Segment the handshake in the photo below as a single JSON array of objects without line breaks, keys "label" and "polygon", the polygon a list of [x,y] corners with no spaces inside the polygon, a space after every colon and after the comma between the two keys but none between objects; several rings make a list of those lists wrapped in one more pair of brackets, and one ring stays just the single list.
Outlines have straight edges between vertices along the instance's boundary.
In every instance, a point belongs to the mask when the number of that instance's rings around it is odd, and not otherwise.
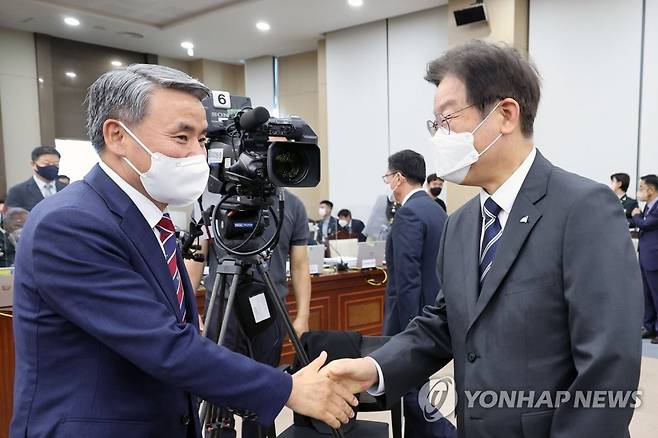
[{"label": "handshake", "polygon": [[293,375],[293,384],[291,394],[286,406],[298,413],[323,421],[336,430],[342,423],[346,423],[355,416],[352,407],[358,406],[358,401],[354,395],[369,388],[378,382],[378,373],[376,367],[372,361],[366,358],[354,359],[342,359],[331,362],[325,366],[327,356],[326,352],[322,352],[314,361]]}]

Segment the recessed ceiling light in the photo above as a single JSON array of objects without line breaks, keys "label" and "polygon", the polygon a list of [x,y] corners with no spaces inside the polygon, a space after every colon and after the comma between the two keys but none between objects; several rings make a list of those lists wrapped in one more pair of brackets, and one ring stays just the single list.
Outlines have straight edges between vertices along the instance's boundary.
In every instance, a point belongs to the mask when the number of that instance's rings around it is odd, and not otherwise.
[{"label": "recessed ceiling light", "polygon": [[42,84],[44,83],[44,79],[40,77],[38,78],[38,82]]},{"label": "recessed ceiling light", "polygon": [[68,71],[64,74],[68,77],[72,79],[76,78],[77,76],[78,75],[74,72],[72,71]]},{"label": "recessed ceiling light", "polygon": [[65,17],[64,20],[65,24],[69,25],[70,26],[78,26],[80,25],[80,21],[76,18],[72,17]]},{"label": "recessed ceiling light", "polygon": [[363,6],[363,0],[348,0],[348,4],[353,7],[359,7]]},{"label": "recessed ceiling light", "polygon": [[194,44],[188,41],[185,41],[181,43],[181,47],[185,49],[192,49],[194,48]]},{"label": "recessed ceiling light", "polygon": [[112,66],[116,67],[120,67],[124,64],[121,61],[117,60],[112,60],[111,63]]},{"label": "recessed ceiling light", "polygon": [[259,21],[256,25],[257,29],[264,32],[268,31],[272,28],[271,27],[268,23],[263,21]]}]

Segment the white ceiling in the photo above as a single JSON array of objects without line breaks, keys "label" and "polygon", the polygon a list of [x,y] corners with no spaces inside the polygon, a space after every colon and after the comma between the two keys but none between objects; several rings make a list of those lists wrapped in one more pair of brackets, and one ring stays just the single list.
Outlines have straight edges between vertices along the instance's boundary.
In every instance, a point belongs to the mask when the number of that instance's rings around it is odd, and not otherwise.
[{"label": "white ceiling", "polygon": [[[0,0],[0,27],[43,33],[58,37],[124,49],[190,60],[203,58],[235,63],[245,59],[266,55],[282,56],[314,49],[324,33],[335,30],[406,14],[446,4],[448,0],[365,0],[361,8],[351,8],[345,0],[36,0]],[[195,44],[194,57],[188,57],[180,46],[181,41],[190,41]],[[256,30],[255,23],[262,20],[271,24],[271,31],[264,33]],[[62,19],[69,15],[80,20],[80,27],[66,26]]]}]

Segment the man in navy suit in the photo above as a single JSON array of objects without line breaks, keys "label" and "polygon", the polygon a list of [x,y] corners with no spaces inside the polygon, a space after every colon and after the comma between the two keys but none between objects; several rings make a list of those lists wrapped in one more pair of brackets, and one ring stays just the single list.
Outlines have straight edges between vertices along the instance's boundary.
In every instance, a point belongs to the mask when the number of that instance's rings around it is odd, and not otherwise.
[{"label": "man in navy suit", "polygon": [[[435,201],[427,195],[422,186],[425,180],[426,168],[423,156],[411,150],[403,150],[390,156],[388,160],[388,171],[382,178],[391,191],[393,198],[402,206],[396,213],[390,234],[388,235],[386,249],[386,260],[389,277],[386,291],[384,336],[394,336],[403,331],[412,319],[422,314],[423,307],[434,302],[440,289],[436,266],[441,237],[447,215]],[[454,428],[445,418],[435,422],[427,422],[418,401],[418,389],[404,395],[405,437],[454,437]]]},{"label": "man in navy suit", "polygon": [[637,208],[632,211],[634,225],[640,230],[639,245],[639,259],[644,287],[645,305],[644,325],[642,329],[642,337],[652,339],[651,344],[658,344],[658,175],[648,175],[641,178],[638,193],[638,200],[646,202],[644,211]]},{"label": "man in navy suit", "polygon": [[58,180],[59,164],[61,156],[59,152],[53,147],[49,146],[41,146],[34,149],[31,154],[31,164],[33,171],[33,176],[27,180],[10,188],[7,196],[6,205],[9,207],[18,207],[30,211],[42,200],[64,189],[66,185]]},{"label": "man in navy suit", "polygon": [[11,437],[201,437],[196,396],[269,426],[283,406],[323,420],[336,427],[353,413],[345,400],[355,404],[357,400],[317,372],[326,357],[325,353],[293,377],[220,347],[200,335],[195,297],[181,257],[166,206],[190,204],[206,188],[208,169],[203,143],[207,126],[205,112],[200,102],[210,92],[204,85],[180,71],[155,65],[137,65],[105,72],[88,91],[88,132],[102,162],[91,170],[84,180],[45,200],[32,211],[20,239],[15,271],[14,328],[16,347],[16,376]]}]

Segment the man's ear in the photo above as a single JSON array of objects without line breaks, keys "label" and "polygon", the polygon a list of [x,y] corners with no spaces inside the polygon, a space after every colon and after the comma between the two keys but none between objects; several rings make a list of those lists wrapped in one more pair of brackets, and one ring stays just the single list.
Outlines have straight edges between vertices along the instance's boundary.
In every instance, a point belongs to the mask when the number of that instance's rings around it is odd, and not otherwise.
[{"label": "man's ear", "polygon": [[503,117],[503,124],[501,128],[501,134],[509,134],[515,131],[519,127],[521,122],[520,115],[520,107],[517,101],[511,98],[504,98],[499,106],[498,111],[502,113]]},{"label": "man's ear", "polygon": [[103,125],[103,135],[106,149],[114,154],[125,157],[127,145],[126,138],[127,135],[116,119],[107,119]]}]

